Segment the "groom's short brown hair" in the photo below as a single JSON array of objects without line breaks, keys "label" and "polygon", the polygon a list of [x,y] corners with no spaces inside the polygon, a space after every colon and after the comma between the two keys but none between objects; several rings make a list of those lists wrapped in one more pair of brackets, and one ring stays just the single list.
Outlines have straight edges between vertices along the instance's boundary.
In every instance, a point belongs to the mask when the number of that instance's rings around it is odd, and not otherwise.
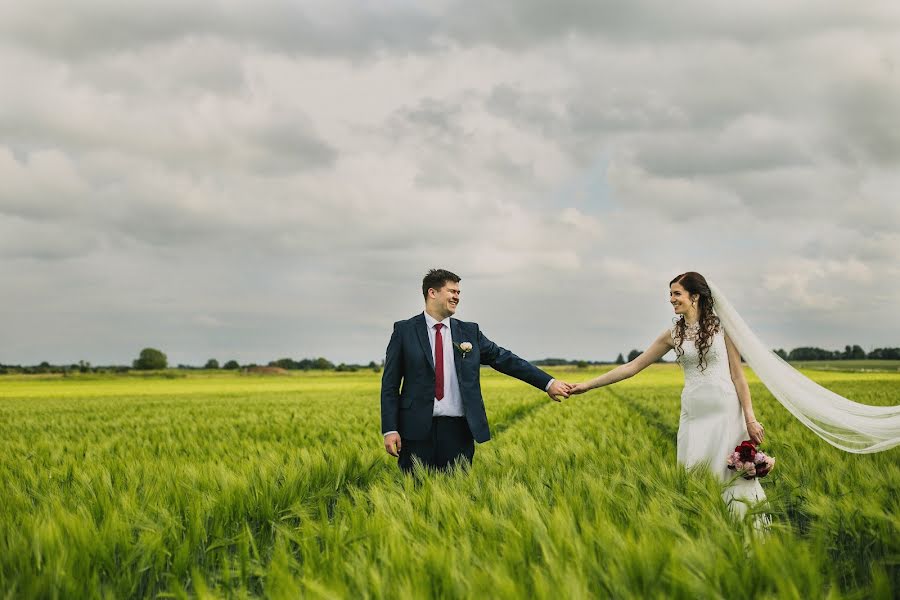
[{"label": "groom's short brown hair", "polygon": [[423,295],[427,300],[429,288],[439,290],[444,287],[445,283],[449,281],[456,283],[460,282],[461,278],[455,274],[447,270],[441,269],[430,269],[423,279],[422,286]]}]

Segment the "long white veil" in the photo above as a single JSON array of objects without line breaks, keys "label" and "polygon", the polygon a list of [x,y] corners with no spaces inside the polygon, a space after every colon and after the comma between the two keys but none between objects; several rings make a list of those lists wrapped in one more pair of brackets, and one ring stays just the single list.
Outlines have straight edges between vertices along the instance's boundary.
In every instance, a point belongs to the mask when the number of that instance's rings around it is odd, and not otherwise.
[{"label": "long white veil", "polygon": [[718,287],[708,282],[714,301],[714,310],[721,321],[725,331],[745,360],[762,382],[789,412],[826,441],[836,447],[851,453],[872,453],[886,450],[900,444],[900,406],[870,406],[853,402],[817,384],[800,373],[767,347],[750,329]]}]

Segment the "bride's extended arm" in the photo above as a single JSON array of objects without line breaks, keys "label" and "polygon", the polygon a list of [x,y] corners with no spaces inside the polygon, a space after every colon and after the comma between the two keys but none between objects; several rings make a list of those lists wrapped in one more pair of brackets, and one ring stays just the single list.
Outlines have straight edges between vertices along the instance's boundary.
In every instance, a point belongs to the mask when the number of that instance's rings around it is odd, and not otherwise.
[{"label": "bride's extended arm", "polygon": [[751,440],[758,445],[762,441],[764,434],[762,425],[757,421],[753,410],[751,396],[748,384],[746,380],[742,366],[740,353],[726,333],[725,338],[730,370],[731,378],[735,387],[747,426],[747,430]]},{"label": "bride's extended arm", "polygon": [[635,375],[650,365],[656,362],[674,347],[670,331],[666,330],[654,341],[648,349],[633,360],[589,381],[577,384],[571,389],[571,394],[580,394],[592,389],[606,386],[631,377]]}]

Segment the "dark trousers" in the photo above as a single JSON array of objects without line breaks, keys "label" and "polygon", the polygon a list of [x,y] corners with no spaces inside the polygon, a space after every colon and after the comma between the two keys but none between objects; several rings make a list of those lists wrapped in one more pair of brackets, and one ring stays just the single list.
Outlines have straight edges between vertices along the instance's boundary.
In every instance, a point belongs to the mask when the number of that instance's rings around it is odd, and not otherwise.
[{"label": "dark trousers", "polygon": [[433,417],[431,431],[429,437],[424,440],[402,439],[398,463],[401,470],[407,473],[411,472],[413,468],[413,457],[417,457],[424,466],[440,470],[448,470],[455,462],[465,462],[471,464],[474,454],[475,442],[465,417]]}]

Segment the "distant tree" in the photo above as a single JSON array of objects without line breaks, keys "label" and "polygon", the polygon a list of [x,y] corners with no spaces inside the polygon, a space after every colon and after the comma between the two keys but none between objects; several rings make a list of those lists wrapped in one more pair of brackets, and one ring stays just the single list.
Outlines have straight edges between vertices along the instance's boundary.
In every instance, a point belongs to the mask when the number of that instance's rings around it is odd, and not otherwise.
[{"label": "distant tree", "polygon": [[630,362],[637,358],[642,352],[638,350],[634,349],[630,351],[627,358],[628,362]]},{"label": "distant tree", "polygon": [[850,359],[857,360],[865,359],[866,355],[865,351],[858,345],[854,345],[851,350]]},{"label": "distant tree", "polygon": [[204,367],[206,369],[219,369],[220,367],[219,363],[216,359],[212,358],[206,362],[206,363]]},{"label": "distant tree", "polygon": [[223,368],[227,370],[236,370],[240,368],[240,367],[239,363],[235,360],[229,360],[224,364]]},{"label": "distant tree", "polygon": [[587,361],[581,360],[580,360],[576,362],[576,367],[579,369],[585,369],[589,366],[588,365]]},{"label": "distant tree", "polygon": [[868,354],[867,358],[877,360],[900,360],[900,348],[877,348]]},{"label": "distant tree", "polygon": [[615,364],[624,364],[625,362],[622,353],[619,353],[616,359]]},{"label": "distant tree", "polygon": [[368,366],[369,369],[376,373],[380,372],[382,369],[381,365],[380,365],[374,361],[371,361]]},{"label": "distant tree", "polygon": [[559,366],[571,364],[569,360],[561,358],[555,358],[551,357],[534,361],[534,364],[542,366]]},{"label": "distant tree", "polygon": [[789,354],[789,360],[794,361],[815,361],[841,359],[844,355],[839,351],[830,351],[815,347],[800,347],[792,350]]},{"label": "distant tree", "polygon": [[784,360],[788,360],[788,353],[783,349],[779,349],[774,351],[775,353],[776,354]]},{"label": "distant tree", "polygon": [[356,365],[349,365],[341,363],[333,369],[338,372],[355,372],[359,369]]},{"label": "distant tree", "polygon": [[148,370],[165,369],[167,366],[167,358],[165,354],[159,350],[152,348],[146,348],[141,351],[138,359],[133,360],[133,368],[140,370]]},{"label": "distant tree", "polygon": [[321,370],[333,370],[335,367],[335,365],[326,359],[321,357],[320,357],[312,361],[312,369]]},{"label": "distant tree", "polygon": [[275,361],[270,362],[269,366],[279,367],[288,370],[295,370],[299,368],[299,364],[292,359],[288,358],[282,358]]}]

